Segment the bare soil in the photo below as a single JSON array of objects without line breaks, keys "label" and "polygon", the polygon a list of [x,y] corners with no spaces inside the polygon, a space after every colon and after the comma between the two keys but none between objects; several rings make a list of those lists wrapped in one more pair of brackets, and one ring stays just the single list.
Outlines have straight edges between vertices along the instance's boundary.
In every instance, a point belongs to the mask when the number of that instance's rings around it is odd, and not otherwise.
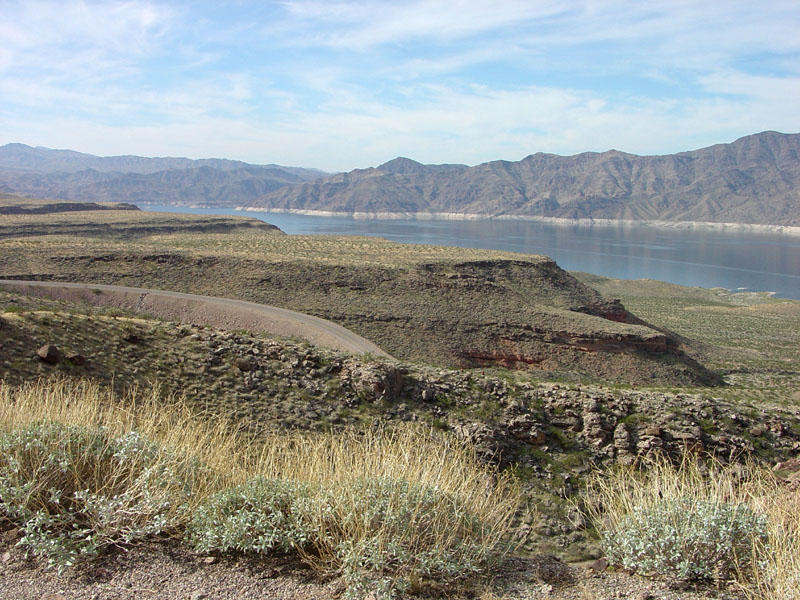
[{"label": "bare soil", "polygon": [[[29,557],[15,544],[20,534],[17,529],[8,528],[0,534],[0,598],[7,600],[132,600],[156,599],[191,600],[333,600],[342,596],[345,586],[339,577],[319,574],[292,556],[250,556],[239,554],[216,555],[196,554],[176,540],[152,541],[128,548],[119,548],[93,561],[58,573],[39,559]],[[672,589],[664,583],[622,573],[597,573],[583,565],[569,565],[551,556],[542,555],[528,558],[511,558],[494,570],[491,576],[444,587],[432,582],[416,598],[478,598],[482,600],[695,600],[710,598],[735,598],[733,594],[707,589]]]}]

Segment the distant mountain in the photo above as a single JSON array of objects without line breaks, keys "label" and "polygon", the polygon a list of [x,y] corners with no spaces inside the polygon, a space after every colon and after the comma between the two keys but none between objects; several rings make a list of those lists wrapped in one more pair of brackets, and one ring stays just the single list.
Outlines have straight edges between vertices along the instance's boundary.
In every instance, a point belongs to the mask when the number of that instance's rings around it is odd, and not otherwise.
[{"label": "distant mountain", "polygon": [[459,215],[510,216],[534,216],[573,219],[606,219],[725,222],[800,226],[800,135],[763,132],[726,144],[665,156],[639,156],[614,150],[570,156],[536,153],[517,162],[495,161],[472,167],[461,165],[425,165],[400,157],[375,168],[356,170],[277,189],[252,203],[255,208],[376,214],[383,213],[448,213]]},{"label": "distant mountain", "polygon": [[0,167],[44,172],[48,173],[93,170],[101,172],[146,173],[154,173],[159,171],[192,169],[206,167],[222,170],[234,170],[252,167],[282,170],[297,176],[302,180],[311,180],[329,173],[315,169],[282,166],[273,164],[263,165],[255,165],[240,161],[214,158],[208,159],[191,159],[179,157],[145,157],[130,155],[103,157],[67,150],[59,150],[40,147],[33,147],[17,143],[0,146]]},{"label": "distant mountain", "polygon": [[265,194],[287,185],[299,184],[328,174],[319,170],[275,165],[256,165],[224,159],[150,158],[134,156],[101,157],[67,150],[55,150],[39,147],[34,148],[23,144],[8,144],[0,148],[0,192],[27,194],[35,196],[81,201],[103,201],[229,207],[248,203]]}]

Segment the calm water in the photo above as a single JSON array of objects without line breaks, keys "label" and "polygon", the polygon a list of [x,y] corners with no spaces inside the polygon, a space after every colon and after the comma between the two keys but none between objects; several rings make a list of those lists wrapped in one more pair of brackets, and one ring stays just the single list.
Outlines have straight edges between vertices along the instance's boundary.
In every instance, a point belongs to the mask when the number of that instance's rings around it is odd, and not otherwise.
[{"label": "calm water", "polygon": [[289,234],[321,234],[377,236],[403,243],[418,243],[502,250],[549,255],[563,268],[623,279],[656,279],[683,285],[773,292],[779,297],[800,299],[800,237],[765,233],[728,232],[705,230],[669,229],[641,226],[599,226],[557,225],[528,221],[484,220],[479,221],[423,220],[360,220],[344,217],[318,217],[290,214],[235,211],[226,209],[193,209],[150,205],[147,209],[200,214],[235,214],[259,218],[277,226]]}]

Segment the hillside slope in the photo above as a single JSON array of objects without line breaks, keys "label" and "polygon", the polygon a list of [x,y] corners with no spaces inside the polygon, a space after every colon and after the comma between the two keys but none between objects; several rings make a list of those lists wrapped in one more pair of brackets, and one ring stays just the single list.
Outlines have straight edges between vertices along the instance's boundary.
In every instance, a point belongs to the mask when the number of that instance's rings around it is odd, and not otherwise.
[{"label": "hillside slope", "polygon": [[271,192],[251,205],[258,208],[376,214],[385,213],[439,213],[492,216],[533,216],[578,219],[608,219],[724,222],[800,226],[800,135],[765,132],[707,148],[666,156],[638,156],[616,151],[565,156],[537,153],[517,162],[495,161],[471,167],[463,165],[425,165],[401,157],[377,167],[334,175]]},{"label": "hillside slope", "polygon": [[287,308],[330,320],[365,337],[397,358],[451,366],[530,369],[562,376],[687,385],[719,383],[719,378],[690,357],[687,341],[646,325],[623,307],[573,278],[548,257],[467,249],[396,244],[381,239],[283,235],[256,220],[131,211],[85,211],[81,214],[7,215],[0,226],[0,278],[104,283],[238,299]]}]

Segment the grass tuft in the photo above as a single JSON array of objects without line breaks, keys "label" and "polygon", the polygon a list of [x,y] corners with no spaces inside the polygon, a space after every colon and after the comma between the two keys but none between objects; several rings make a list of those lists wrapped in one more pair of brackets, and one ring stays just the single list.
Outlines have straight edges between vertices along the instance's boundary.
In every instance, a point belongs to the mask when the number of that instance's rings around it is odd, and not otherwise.
[{"label": "grass tuft", "polygon": [[771,472],[754,465],[724,465],[713,460],[703,462],[694,456],[686,455],[678,465],[661,456],[651,459],[642,471],[634,466],[618,467],[590,478],[584,500],[586,511],[597,529],[610,560],[615,563],[641,573],[673,580],[692,581],[702,580],[737,586],[749,600],[800,599],[800,495],[779,482]]},{"label": "grass tuft", "polygon": [[344,575],[351,597],[372,593],[384,598],[421,585],[427,580],[452,581],[481,571],[509,550],[508,533],[522,494],[512,479],[480,464],[472,448],[439,431],[406,425],[395,428],[315,434],[290,433],[255,436],[234,432],[229,423],[194,415],[183,403],[163,401],[155,391],[119,398],[91,383],[56,380],[14,387],[0,383],[0,514],[18,523],[27,532],[23,543],[62,567],[111,545],[132,543],[143,537],[168,533],[180,536],[202,551],[295,552],[315,568]]}]

